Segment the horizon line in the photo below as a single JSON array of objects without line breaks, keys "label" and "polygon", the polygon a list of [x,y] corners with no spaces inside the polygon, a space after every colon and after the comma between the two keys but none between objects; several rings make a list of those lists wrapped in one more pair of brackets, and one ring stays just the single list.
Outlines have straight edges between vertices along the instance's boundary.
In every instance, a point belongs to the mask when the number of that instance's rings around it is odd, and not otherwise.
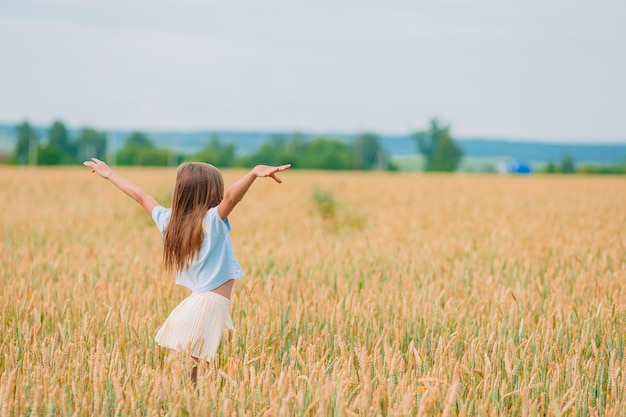
[{"label": "horizon line", "polygon": [[[84,128],[89,128],[106,133],[124,133],[137,132],[163,134],[171,133],[188,134],[199,134],[226,133],[272,135],[286,135],[301,134],[309,136],[318,135],[356,136],[362,134],[374,134],[380,137],[393,138],[410,138],[413,133],[383,133],[370,129],[348,132],[340,130],[318,130],[314,129],[308,130],[294,129],[290,130],[284,129],[279,130],[238,128],[162,128],[98,128],[93,125],[86,125],[79,127],[67,124],[60,119],[55,119],[50,124],[60,120],[66,126],[69,131],[78,131]],[[602,146],[620,145],[626,146],[626,139],[541,139],[533,138],[521,139],[520,137],[473,134],[466,135],[453,135],[453,139],[463,141],[474,140],[515,143],[534,145],[551,145]],[[44,123],[34,122],[25,119],[16,123],[0,121],[0,126],[14,128],[18,123],[27,122],[39,130],[47,129]]]}]

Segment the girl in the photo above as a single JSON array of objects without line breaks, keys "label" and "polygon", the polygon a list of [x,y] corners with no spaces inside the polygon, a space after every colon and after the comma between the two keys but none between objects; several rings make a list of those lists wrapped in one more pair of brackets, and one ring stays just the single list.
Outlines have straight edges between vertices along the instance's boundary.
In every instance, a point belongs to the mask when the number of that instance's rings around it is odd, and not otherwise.
[{"label": "girl", "polygon": [[122,191],[135,200],[151,215],[164,239],[164,250],[163,257],[166,270],[175,272],[177,284],[187,287],[193,292],[172,311],[158,332],[155,339],[158,344],[174,351],[186,350],[194,359],[209,361],[216,353],[224,328],[233,329],[229,308],[234,280],[244,276],[234,252],[229,234],[231,229],[227,216],[244,196],[257,177],[270,177],[281,184],[275,173],[288,169],[291,165],[274,166],[258,165],[236,182],[224,193],[223,179],[219,170],[208,163],[184,163],[178,167],[171,209],[164,208],[138,186],[121,176],[101,160],[93,158],[83,163],[105,179],[109,180]]}]

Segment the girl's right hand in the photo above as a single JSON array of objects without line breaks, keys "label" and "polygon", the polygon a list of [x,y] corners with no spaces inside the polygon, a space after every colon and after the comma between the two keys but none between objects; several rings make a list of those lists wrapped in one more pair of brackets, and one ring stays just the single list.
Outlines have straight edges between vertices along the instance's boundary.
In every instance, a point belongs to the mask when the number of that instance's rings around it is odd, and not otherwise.
[{"label": "girl's right hand", "polygon": [[91,158],[91,161],[86,161],[82,164],[91,168],[93,173],[95,172],[105,179],[109,178],[114,171],[104,162],[96,158]]}]

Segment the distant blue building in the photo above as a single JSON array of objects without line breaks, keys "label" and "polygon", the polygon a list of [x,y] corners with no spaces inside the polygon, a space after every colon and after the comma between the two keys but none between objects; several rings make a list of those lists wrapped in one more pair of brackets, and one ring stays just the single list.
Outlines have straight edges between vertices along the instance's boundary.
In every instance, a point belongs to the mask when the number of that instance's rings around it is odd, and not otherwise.
[{"label": "distant blue building", "polygon": [[512,161],[508,162],[504,162],[498,165],[498,172],[505,174],[516,174],[527,175],[532,174],[533,171],[531,166],[529,163],[521,161]]}]

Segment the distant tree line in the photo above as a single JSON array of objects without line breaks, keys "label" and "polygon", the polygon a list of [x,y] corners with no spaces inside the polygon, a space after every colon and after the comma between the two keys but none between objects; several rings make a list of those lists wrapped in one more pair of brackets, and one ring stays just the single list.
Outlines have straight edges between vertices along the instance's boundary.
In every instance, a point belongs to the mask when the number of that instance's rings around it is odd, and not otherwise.
[{"label": "distant tree line", "polygon": [[[4,158],[4,162],[22,165],[62,165],[79,164],[86,159],[96,157],[117,165],[130,166],[174,166],[186,160],[205,161],[222,168],[235,167],[249,167],[258,164],[274,164],[291,163],[294,168],[337,170],[393,170],[397,169],[382,145],[380,137],[374,133],[361,133],[350,142],[330,137],[318,137],[309,139],[298,133],[272,136],[251,154],[237,155],[235,144],[222,141],[218,135],[210,135],[202,149],[192,154],[181,154],[172,149],[157,147],[146,134],[138,131],[132,132],[123,140],[123,147],[113,150],[112,141],[106,133],[87,127],[80,129],[74,138],[61,120],[55,120],[42,136],[26,121],[19,123],[15,128],[17,139],[13,157]],[[433,118],[426,129],[414,132],[411,136],[419,153],[423,154],[425,171],[451,172],[457,170],[463,157],[463,151],[451,134],[451,127]],[[566,153],[560,163],[551,161],[535,172],[550,174],[566,174],[579,172],[593,174],[626,174],[626,162],[609,166],[583,165],[578,168],[572,156]]]},{"label": "distant tree line", "polygon": [[[139,131],[130,133],[119,150],[113,152],[106,134],[91,128],[82,128],[76,137],[72,137],[62,121],[58,120],[53,122],[46,133],[48,139],[44,140],[26,120],[16,126],[17,141],[13,162],[17,164],[58,165],[77,164],[91,157],[112,161],[117,165],[161,166],[176,165],[185,160],[196,160],[209,162],[220,167],[247,167],[259,164],[274,164],[291,163],[294,168],[340,170],[396,170],[381,142],[380,137],[374,133],[364,133],[357,135],[351,143],[332,137],[320,137],[309,139],[298,133],[290,135],[274,135],[250,155],[237,156],[235,144],[223,142],[217,135],[210,136],[202,149],[191,155],[178,154],[174,150],[157,147],[147,135]],[[450,128],[432,120],[428,130],[414,133],[417,148],[423,153],[427,161],[426,171],[455,171],[463,154],[450,135]]]},{"label": "distant tree line", "polygon": [[626,174],[626,160],[620,163],[609,165],[603,165],[583,164],[578,166],[575,160],[571,154],[565,153],[560,162],[549,161],[542,169],[538,170],[539,173],[550,174],[573,174],[577,173],[586,174],[596,174],[621,175]]},{"label": "distant tree line", "polygon": [[76,138],[71,137],[67,127],[60,121],[54,121],[47,131],[47,140],[44,141],[28,122],[22,122],[16,126],[17,139],[13,162],[19,165],[28,164],[35,165],[63,165],[78,164],[87,159],[93,157],[101,159],[114,159],[117,165],[128,165],[163,166],[180,161],[182,157],[178,155],[172,155],[172,151],[157,148],[147,136],[140,132],[133,132],[126,138],[124,146],[118,151],[107,155],[110,148],[106,133],[90,128],[84,128],[80,130]]},{"label": "distant tree line", "polygon": [[71,138],[68,130],[61,120],[53,122],[47,132],[47,142],[42,144],[39,135],[29,123],[25,121],[15,127],[17,138],[13,162],[17,164],[61,165],[77,163],[82,158],[92,155],[103,158],[106,148],[106,135],[91,128],[84,128],[80,130],[77,138]]}]

